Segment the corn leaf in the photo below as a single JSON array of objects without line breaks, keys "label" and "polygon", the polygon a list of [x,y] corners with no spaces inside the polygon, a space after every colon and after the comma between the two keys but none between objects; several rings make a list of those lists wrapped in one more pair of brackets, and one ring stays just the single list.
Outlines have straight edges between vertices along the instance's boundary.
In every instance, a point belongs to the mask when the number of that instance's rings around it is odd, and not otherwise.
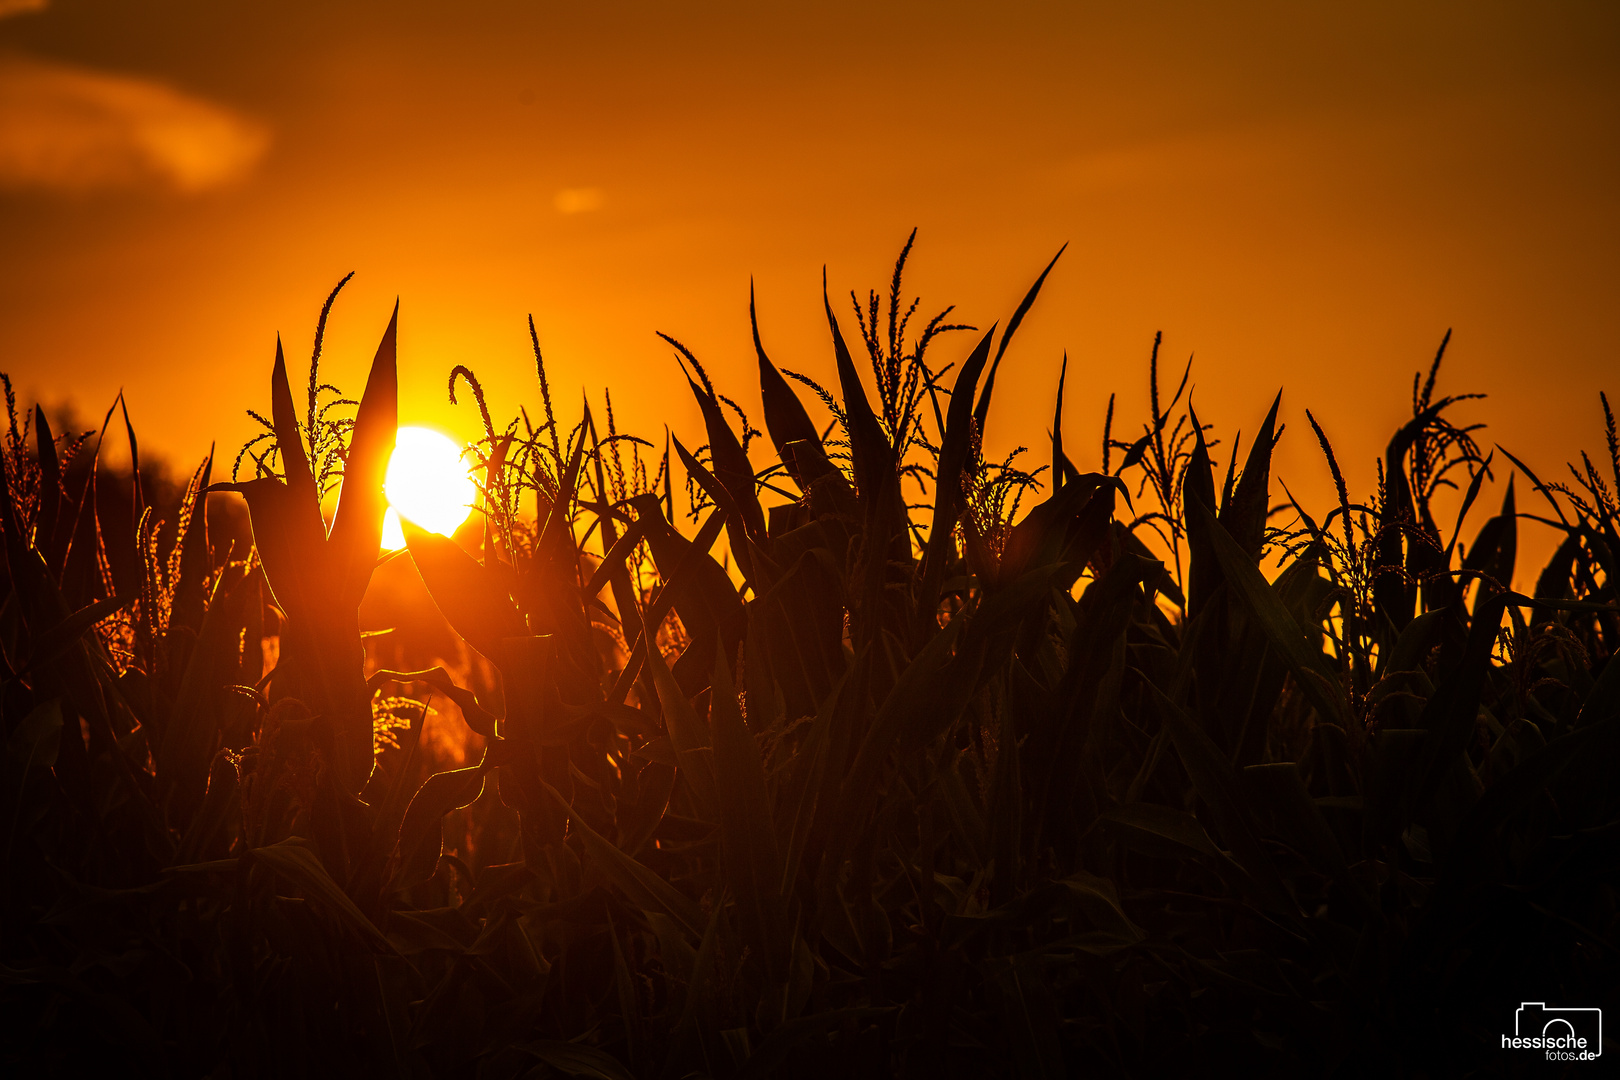
[{"label": "corn leaf", "polygon": [[403,530],[412,559],[437,607],[460,636],[487,658],[497,657],[501,639],[524,635],[528,630],[498,569],[480,565],[452,539],[423,529],[402,518]]},{"label": "corn leaf", "polygon": [[[766,429],[782,462],[802,490],[808,491],[812,482],[835,469],[827,458],[818,432],[802,403],[778,369],[769,359],[760,338],[752,280],[750,286],[750,321],[757,358]],[[795,449],[790,449],[791,444],[799,444]]]},{"label": "corn leaf", "polygon": [[296,836],[273,845],[251,849],[244,857],[245,861],[263,865],[295,884],[313,900],[325,907],[346,926],[378,951],[393,952],[393,946],[331,877],[307,842]]},{"label": "corn leaf", "polygon": [[762,957],[767,979],[773,984],[786,979],[789,947],[778,884],[782,877],[765,772],[758,744],[742,720],[727,663],[722,655],[717,660],[711,691],[710,721],[716,789],[724,856],[745,939]]},{"label": "corn leaf", "polygon": [[553,1040],[538,1040],[522,1044],[521,1050],[543,1062],[548,1067],[565,1075],[583,1080],[633,1080],[632,1076],[616,1058],[602,1050],[582,1043]]},{"label": "corn leaf", "polygon": [[1288,666],[1301,689],[1324,718],[1347,731],[1358,722],[1350,715],[1336,675],[1326,667],[1321,653],[1311,647],[1299,625],[1247,555],[1215,519],[1211,511],[1200,506],[1196,514],[1207,527],[1210,543],[1225,581],[1258,622],[1267,640]]},{"label": "corn leaf", "polygon": [[349,602],[358,605],[366,590],[380,549],[385,505],[383,484],[387,466],[395,445],[398,414],[397,401],[397,343],[398,301],[376,352],[358,408],[344,469],[342,489],[330,536],[337,577]]},{"label": "corn leaf", "polygon": [[395,878],[395,887],[404,887],[427,880],[435,872],[442,849],[442,818],[450,811],[463,808],[474,802],[483,792],[485,775],[489,767],[487,753],[485,760],[476,766],[433,774],[418,790],[411,800],[399,829],[398,844],[400,863]]},{"label": "corn leaf", "polygon": [[572,828],[581,838],[587,853],[610,881],[637,907],[645,911],[661,913],[674,920],[694,939],[702,937],[704,921],[696,904],[657,875],[610,843],[589,827],[551,785],[541,782],[545,792],[560,811],[572,820]]},{"label": "corn leaf", "polygon": [[973,415],[981,437],[986,429],[996,373],[1013,335],[1034,303],[1045,280],[1067,247],[1066,242],[1058,251],[1027,292],[1009,321],[999,344],[996,355],[983,389],[973,410]]}]

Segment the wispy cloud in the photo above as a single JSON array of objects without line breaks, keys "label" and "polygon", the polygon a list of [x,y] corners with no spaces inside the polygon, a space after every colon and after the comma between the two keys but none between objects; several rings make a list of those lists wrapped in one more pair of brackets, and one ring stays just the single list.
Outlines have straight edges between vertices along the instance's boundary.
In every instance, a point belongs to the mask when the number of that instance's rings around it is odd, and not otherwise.
[{"label": "wispy cloud", "polygon": [[[262,124],[229,109],[150,80],[19,57],[0,57],[0,187],[79,191],[158,184],[183,193],[197,193],[237,180],[250,172],[269,146],[270,134]],[[0,0],[15,8],[22,0]]]}]

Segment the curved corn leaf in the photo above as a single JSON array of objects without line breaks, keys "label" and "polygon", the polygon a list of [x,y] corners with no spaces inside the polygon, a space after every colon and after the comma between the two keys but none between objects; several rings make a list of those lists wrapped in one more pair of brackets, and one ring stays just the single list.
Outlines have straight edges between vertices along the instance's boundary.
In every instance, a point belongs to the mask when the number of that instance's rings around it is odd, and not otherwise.
[{"label": "curved corn leaf", "polygon": [[312,618],[339,596],[325,556],[325,531],[312,493],[308,500],[275,478],[262,477],[247,482],[212,484],[211,491],[231,491],[243,495],[248,505],[254,545],[263,564],[266,579],[277,605],[292,619]]},{"label": "curved corn leaf", "polygon": [[688,472],[725,514],[733,552],[741,569],[756,592],[765,591],[776,578],[778,571],[764,554],[754,543],[754,538],[763,538],[763,530],[754,530],[748,525],[746,512],[737,502],[732,492],[708,469],[691,454],[676,438],[672,438],[672,443]]},{"label": "curved corn leaf", "polygon": [[1025,295],[1009,321],[998,347],[995,359],[973,412],[981,437],[986,429],[996,373],[1013,335],[1032,306],[1045,280],[1067,247],[1065,242]]},{"label": "curved corn leaf", "polygon": [[471,805],[483,792],[488,763],[487,751],[485,760],[474,766],[435,774],[425,781],[410,801],[399,830],[398,841],[399,866],[394,879],[395,888],[402,888],[427,880],[435,872],[442,849],[442,819],[448,812]]},{"label": "curved corn leaf", "polygon": [[243,856],[243,862],[261,864],[298,886],[309,897],[338,917],[339,921],[378,951],[392,953],[394,947],[332,878],[315,853],[301,837],[291,837],[276,844],[252,849]]},{"label": "curved corn leaf", "polygon": [[19,674],[24,676],[37,665],[49,663],[81,639],[93,626],[132,603],[134,598],[113,596],[85,606],[37,636],[28,662]]},{"label": "curved corn leaf", "polygon": [[737,510],[739,523],[749,536],[758,539],[763,537],[765,528],[764,518],[755,489],[754,471],[741,444],[723,414],[720,403],[715,394],[688,378],[688,383],[704,417],[713,467],[713,474],[725,488]]},{"label": "curved corn leaf", "polygon": [[428,684],[448,697],[455,703],[469,727],[480,736],[488,739],[495,736],[495,718],[478,700],[474,691],[456,685],[443,667],[435,667],[429,669],[410,671],[378,670],[368,679],[367,690],[374,692],[387,682],[406,683],[419,682]]},{"label": "curved corn leaf", "polygon": [[1209,858],[1218,858],[1220,853],[1201,824],[1191,815],[1184,811],[1151,803],[1137,802],[1118,807],[1103,814],[1102,820],[1117,828],[1127,846],[1141,846],[1149,854],[1163,854],[1166,849]]},{"label": "curved corn leaf", "polygon": [[586,853],[595,861],[602,872],[631,902],[644,911],[660,913],[671,918],[694,939],[702,937],[705,922],[696,903],[592,830],[552,786],[542,781],[541,786],[558,810],[572,820],[572,830],[581,837]]},{"label": "curved corn leaf", "polygon": [[[761,342],[756,311],[753,285],[750,281],[750,322],[757,359],[766,430],[774,445],[782,462],[801,489],[807,492],[813,482],[835,469],[827,457],[818,431],[801,401],[777,368],[768,358]],[[790,443],[800,445],[790,451]]]},{"label": "curved corn leaf", "polygon": [[423,529],[401,517],[401,523],[412,559],[437,607],[458,634],[486,658],[498,658],[500,640],[526,635],[527,627],[498,568],[480,565],[452,539]]}]

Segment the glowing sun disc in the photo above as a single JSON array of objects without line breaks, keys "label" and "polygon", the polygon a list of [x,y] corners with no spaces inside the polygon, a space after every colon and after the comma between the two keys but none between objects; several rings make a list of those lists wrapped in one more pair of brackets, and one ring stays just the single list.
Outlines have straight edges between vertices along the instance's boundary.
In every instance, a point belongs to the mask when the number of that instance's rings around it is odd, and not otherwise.
[{"label": "glowing sun disc", "polygon": [[401,427],[385,474],[384,494],[389,506],[385,516],[382,546],[390,551],[404,548],[405,541],[399,518],[403,516],[425,530],[449,536],[468,518],[477,496],[477,489],[460,445],[442,433],[423,427]]}]

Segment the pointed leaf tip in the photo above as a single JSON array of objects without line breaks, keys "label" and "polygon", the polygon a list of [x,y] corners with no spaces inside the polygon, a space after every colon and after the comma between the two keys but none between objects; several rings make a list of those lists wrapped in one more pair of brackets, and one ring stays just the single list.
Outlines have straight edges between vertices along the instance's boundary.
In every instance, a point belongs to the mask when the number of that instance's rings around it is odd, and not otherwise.
[{"label": "pointed leaf tip", "polygon": [[302,439],[288,377],[281,337],[278,333],[271,383],[272,423],[288,486],[301,492],[314,490],[314,479]]},{"label": "pointed leaf tip", "polygon": [[383,517],[386,507],[382,489],[388,462],[395,446],[398,418],[397,387],[397,330],[398,300],[378,347],[357,412],[336,516],[333,523],[332,538],[346,596],[358,603],[369,581],[381,543]]}]

